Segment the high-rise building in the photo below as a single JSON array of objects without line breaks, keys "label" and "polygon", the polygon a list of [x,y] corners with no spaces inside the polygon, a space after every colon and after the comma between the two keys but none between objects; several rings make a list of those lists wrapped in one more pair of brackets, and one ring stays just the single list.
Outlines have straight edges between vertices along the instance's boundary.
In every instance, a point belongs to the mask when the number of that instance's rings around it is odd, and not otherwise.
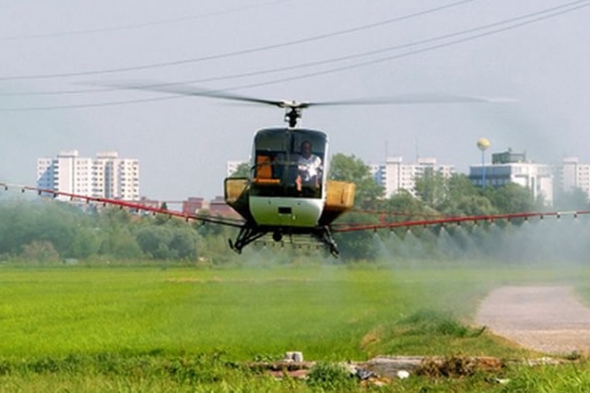
[{"label": "high-rise building", "polygon": [[578,157],[564,157],[561,164],[555,165],[555,170],[554,174],[555,178],[555,189],[563,192],[569,192],[576,188],[582,190],[590,197],[590,163],[580,163]]},{"label": "high-rise building", "polygon": [[378,184],[384,187],[384,193],[385,197],[390,197],[403,189],[415,196],[415,180],[421,177],[426,171],[430,170],[436,173],[441,173],[444,177],[448,177],[455,172],[454,165],[438,164],[436,158],[419,157],[415,163],[403,164],[403,157],[387,157],[385,164],[375,164],[370,166],[370,170]]},{"label": "high-rise building", "polygon": [[138,159],[119,158],[117,152],[98,153],[95,158],[80,157],[77,150],[59,152],[56,158],[39,158],[37,164],[37,187],[45,189],[100,198],[108,198],[135,201],[140,199],[139,164]]}]

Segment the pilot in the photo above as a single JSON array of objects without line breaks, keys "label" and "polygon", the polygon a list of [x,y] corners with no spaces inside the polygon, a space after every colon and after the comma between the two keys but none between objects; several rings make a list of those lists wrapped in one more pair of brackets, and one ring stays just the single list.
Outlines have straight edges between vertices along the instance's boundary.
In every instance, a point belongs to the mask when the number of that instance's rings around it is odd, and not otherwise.
[{"label": "pilot", "polygon": [[311,152],[312,148],[311,142],[306,140],[301,143],[301,154],[298,159],[298,166],[297,177],[295,182],[297,191],[301,191],[303,186],[318,188],[322,170],[322,162],[321,158]]}]

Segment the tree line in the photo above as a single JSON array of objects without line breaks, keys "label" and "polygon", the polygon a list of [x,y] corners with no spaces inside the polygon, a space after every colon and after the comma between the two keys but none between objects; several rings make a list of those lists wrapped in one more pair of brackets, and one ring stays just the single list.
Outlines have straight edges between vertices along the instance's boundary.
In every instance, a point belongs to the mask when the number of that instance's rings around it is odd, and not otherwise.
[{"label": "tree line", "polygon": [[[235,236],[235,229],[195,222],[189,223],[163,215],[138,215],[123,209],[83,204],[75,204],[39,198],[30,200],[4,198],[0,203],[0,260],[24,259],[41,263],[74,260],[97,260],[101,261],[150,259],[157,260],[211,261],[216,264],[240,260],[227,246],[227,238]],[[464,174],[456,174],[446,177],[435,171],[426,171],[422,177],[416,180],[415,195],[403,190],[387,198],[383,198],[383,189],[373,178],[367,165],[357,157],[337,154],[332,157],[329,178],[336,180],[350,181],[356,184],[355,210],[344,215],[339,221],[346,223],[378,223],[388,211],[399,215],[387,215],[387,220],[413,220],[436,215],[461,216],[539,211],[545,208],[542,200],[535,200],[527,189],[513,183],[500,188],[476,188]],[[376,251],[372,232],[337,233],[336,239],[341,249],[342,261],[375,258]],[[580,189],[558,196],[555,208],[589,209],[588,198]],[[310,251],[292,249],[290,256],[305,257]],[[367,212],[382,212],[380,216]]]}]

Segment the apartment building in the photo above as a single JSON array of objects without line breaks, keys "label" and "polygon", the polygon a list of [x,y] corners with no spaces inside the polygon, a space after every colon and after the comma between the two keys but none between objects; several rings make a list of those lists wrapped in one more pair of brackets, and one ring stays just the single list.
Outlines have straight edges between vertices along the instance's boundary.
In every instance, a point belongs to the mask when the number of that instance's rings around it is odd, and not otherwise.
[{"label": "apartment building", "polygon": [[425,172],[429,170],[433,172],[440,173],[445,177],[448,177],[455,173],[455,169],[453,165],[441,164],[437,164],[437,159],[430,157],[418,158],[415,163],[403,163],[403,157],[387,157],[385,164],[374,164],[369,166],[372,173],[377,183],[384,187],[384,196],[387,197],[394,195],[402,189],[415,196],[415,180],[421,177]]},{"label": "apartment building", "polygon": [[37,163],[37,187],[57,191],[101,198],[107,198],[134,201],[140,200],[139,160],[129,158],[120,158],[117,152],[108,152],[98,153],[95,158],[80,157],[77,150],[61,151],[55,158],[38,158]]},{"label": "apartment building", "polygon": [[556,165],[554,169],[555,182],[555,186],[558,191],[569,192],[576,188],[582,190],[590,197],[590,163],[580,163],[578,157],[564,157],[561,163]]}]

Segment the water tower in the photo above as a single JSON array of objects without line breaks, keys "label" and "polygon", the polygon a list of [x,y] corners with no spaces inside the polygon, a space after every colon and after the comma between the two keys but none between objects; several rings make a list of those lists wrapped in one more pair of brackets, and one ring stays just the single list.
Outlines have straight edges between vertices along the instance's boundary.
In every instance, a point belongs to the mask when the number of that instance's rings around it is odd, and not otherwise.
[{"label": "water tower", "polygon": [[486,173],[485,164],[485,150],[487,150],[490,146],[491,145],[490,141],[486,138],[479,138],[477,141],[477,146],[479,150],[480,148],[481,154],[482,176],[482,189],[485,188]]}]

